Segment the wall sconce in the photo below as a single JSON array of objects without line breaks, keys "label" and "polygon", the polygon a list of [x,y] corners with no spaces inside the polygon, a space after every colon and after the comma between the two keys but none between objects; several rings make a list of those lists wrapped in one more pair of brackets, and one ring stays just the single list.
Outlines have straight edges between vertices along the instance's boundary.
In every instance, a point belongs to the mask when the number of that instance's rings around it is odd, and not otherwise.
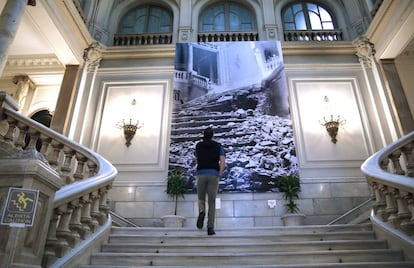
[{"label": "wall sconce", "polygon": [[[122,124],[118,123],[116,125],[118,128],[123,129],[125,140],[126,140],[125,144],[128,148],[131,144],[131,141],[135,135],[137,130],[143,127],[143,124],[140,125],[138,119],[133,125],[132,121],[132,117],[131,119],[130,117],[129,122],[124,119],[122,119]],[[137,105],[136,104],[136,100],[134,98],[131,104],[133,106]]]},{"label": "wall sconce", "polygon": [[[338,133],[339,127],[340,126],[345,124],[347,122],[346,121],[342,116],[338,115],[335,118],[333,115],[329,115],[331,116],[327,119],[324,115],[323,120],[323,122],[319,121],[320,124],[325,127],[328,133],[331,138],[331,140],[335,145],[337,142],[337,141],[336,137]],[[324,99],[325,102],[329,102],[329,100],[327,96],[325,96]]]}]

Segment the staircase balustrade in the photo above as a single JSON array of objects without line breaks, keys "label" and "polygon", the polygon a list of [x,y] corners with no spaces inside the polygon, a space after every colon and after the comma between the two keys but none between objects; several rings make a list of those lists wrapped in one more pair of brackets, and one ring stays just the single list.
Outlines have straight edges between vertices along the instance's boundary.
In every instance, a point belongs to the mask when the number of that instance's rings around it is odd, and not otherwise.
[{"label": "staircase balustrade", "polygon": [[98,234],[110,229],[111,223],[107,201],[107,194],[117,173],[116,169],[102,157],[87,148],[48,128],[24,116],[3,101],[0,106],[1,125],[0,130],[0,146],[9,154],[2,157],[19,158],[39,158],[58,173],[64,185],[55,193],[53,214],[49,223],[43,222],[49,226],[43,257],[42,266],[52,266],[64,257],[73,256],[83,250],[88,243],[94,243]]},{"label": "staircase balustrade", "polygon": [[399,140],[387,146],[373,155],[365,161],[361,168],[366,177],[372,191],[373,207],[371,215],[371,220],[387,230],[387,232],[391,232],[410,245],[412,251],[414,248],[414,159],[413,155],[414,143],[414,131]]}]

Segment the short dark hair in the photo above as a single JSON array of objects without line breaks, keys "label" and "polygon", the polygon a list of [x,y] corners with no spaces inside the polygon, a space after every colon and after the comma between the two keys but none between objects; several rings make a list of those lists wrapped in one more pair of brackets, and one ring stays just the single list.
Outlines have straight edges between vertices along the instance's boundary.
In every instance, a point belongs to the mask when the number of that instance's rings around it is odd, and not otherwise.
[{"label": "short dark hair", "polygon": [[204,140],[212,140],[214,133],[213,129],[210,127],[209,127],[205,129],[203,134],[204,138]]}]

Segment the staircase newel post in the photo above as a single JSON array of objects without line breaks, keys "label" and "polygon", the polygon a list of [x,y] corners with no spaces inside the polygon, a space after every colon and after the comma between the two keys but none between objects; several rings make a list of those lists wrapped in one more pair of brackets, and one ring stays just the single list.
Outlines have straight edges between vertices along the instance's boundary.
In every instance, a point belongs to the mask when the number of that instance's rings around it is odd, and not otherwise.
[{"label": "staircase newel post", "polygon": [[[14,155],[0,155],[0,207],[4,210],[8,196],[12,200],[13,197],[9,196],[9,189],[14,190],[17,194],[22,188],[22,192],[33,190],[38,191],[38,199],[36,205],[32,203],[34,212],[33,224],[20,224],[18,228],[15,224],[8,224],[13,221],[3,223],[0,227],[0,260],[5,260],[9,259],[9,264],[0,263],[0,267],[19,267],[41,267],[48,233],[49,225],[53,212],[53,204],[55,193],[62,185],[58,174],[49,166],[39,159],[28,158],[23,155],[16,154]],[[8,242],[13,240],[11,236],[15,228],[20,229],[19,236],[15,246],[13,253],[5,251],[7,247]],[[12,254],[14,256],[4,256],[8,254]]]}]

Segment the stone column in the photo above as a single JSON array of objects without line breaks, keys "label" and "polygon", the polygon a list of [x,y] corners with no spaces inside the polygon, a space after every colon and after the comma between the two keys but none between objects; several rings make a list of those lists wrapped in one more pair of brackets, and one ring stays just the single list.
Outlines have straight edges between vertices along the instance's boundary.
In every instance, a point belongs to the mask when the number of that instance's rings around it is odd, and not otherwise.
[{"label": "stone column", "polygon": [[72,122],[70,137],[84,145],[89,146],[84,142],[89,140],[89,136],[92,128],[86,129],[86,128],[90,127],[91,121],[95,118],[90,118],[95,116],[95,112],[88,109],[92,101],[96,101],[97,98],[92,96],[95,94],[94,87],[95,78],[102,59],[102,46],[97,42],[93,42],[89,47],[84,50],[84,64],[81,73],[81,81],[80,81],[76,99],[75,109]]},{"label": "stone column", "polygon": [[79,65],[67,65],[61,86],[53,118],[52,117],[51,128],[52,129],[66,136],[72,116],[74,100],[75,95],[77,88],[77,83],[79,76]]},{"label": "stone column", "polygon": [[356,55],[361,65],[368,92],[364,92],[366,99],[365,101],[366,105],[367,116],[371,125],[373,133],[375,133],[372,138],[374,139],[376,149],[382,148],[393,141],[398,137],[396,124],[391,112],[389,101],[387,97],[383,79],[377,63],[374,56],[376,52],[374,45],[371,41],[363,36],[354,42],[357,51]]},{"label": "stone column", "polygon": [[398,121],[400,129],[402,135],[405,135],[414,130],[414,122],[406,96],[400,79],[398,73],[395,63],[395,59],[382,59],[381,61],[382,71],[384,75],[388,89],[389,96],[392,101],[393,106],[395,115],[399,120]]},{"label": "stone column", "polygon": [[0,16],[0,75],[3,73],[6,63],[9,49],[13,41],[19,25],[23,15],[25,5],[29,5],[36,6],[36,0],[7,0],[5,5]]},{"label": "stone column", "polygon": [[24,115],[25,108],[25,104],[30,102],[27,102],[29,94],[29,90],[33,90],[36,86],[29,76],[25,75],[17,75],[13,77],[13,83],[17,85],[16,93],[14,95],[15,100],[16,100],[19,105],[22,112]]}]

